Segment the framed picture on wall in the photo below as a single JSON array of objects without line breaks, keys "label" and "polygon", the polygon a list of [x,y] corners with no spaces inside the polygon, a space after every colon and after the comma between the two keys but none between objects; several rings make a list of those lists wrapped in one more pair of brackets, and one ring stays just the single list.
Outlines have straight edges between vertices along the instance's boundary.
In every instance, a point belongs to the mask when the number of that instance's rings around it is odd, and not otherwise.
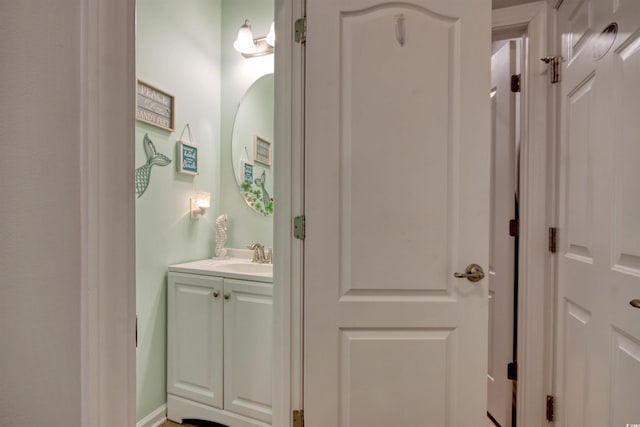
[{"label": "framed picture on wall", "polygon": [[254,161],[270,166],[272,165],[272,143],[258,136],[255,136],[254,151]]},{"label": "framed picture on wall", "polygon": [[192,175],[198,175],[198,148],[196,145],[192,144],[182,141],[177,141],[178,149],[178,163],[177,161],[178,172],[185,174]]},{"label": "framed picture on wall", "polygon": [[139,79],[137,81],[136,108],[136,119],[141,121],[169,131],[175,131],[175,98],[174,96]]}]

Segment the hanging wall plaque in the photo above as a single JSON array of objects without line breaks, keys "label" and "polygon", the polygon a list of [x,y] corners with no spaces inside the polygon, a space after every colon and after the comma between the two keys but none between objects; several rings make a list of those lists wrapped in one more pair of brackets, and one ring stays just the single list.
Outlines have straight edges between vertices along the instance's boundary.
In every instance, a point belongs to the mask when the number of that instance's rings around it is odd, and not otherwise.
[{"label": "hanging wall plaque", "polygon": [[272,163],[272,153],[271,142],[268,141],[258,136],[255,136],[254,149],[254,161],[270,166]]},{"label": "hanging wall plaque", "polygon": [[137,80],[136,111],[136,119],[163,129],[171,131],[175,130],[174,116],[175,114],[175,97],[140,80]]},{"label": "hanging wall plaque", "polygon": [[[182,132],[179,141],[177,142],[178,160],[177,166],[180,173],[191,175],[198,175],[198,148],[193,139],[191,133],[190,126],[187,122]],[[185,130],[187,130],[189,138],[187,142],[183,139]]]}]

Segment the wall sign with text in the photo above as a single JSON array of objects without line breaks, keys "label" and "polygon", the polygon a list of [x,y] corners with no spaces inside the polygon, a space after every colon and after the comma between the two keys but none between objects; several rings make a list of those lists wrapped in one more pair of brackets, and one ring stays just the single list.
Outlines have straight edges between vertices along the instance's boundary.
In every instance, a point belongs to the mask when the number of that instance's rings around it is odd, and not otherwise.
[{"label": "wall sign with text", "polygon": [[136,91],[136,119],[143,122],[153,125],[166,130],[175,131],[175,97],[138,79]]},{"label": "wall sign with text", "polygon": [[241,162],[243,170],[243,173],[244,177],[243,182],[250,184],[254,183],[253,182],[253,164],[246,162]]},{"label": "wall sign with text", "polygon": [[198,148],[195,144],[187,143],[182,141],[178,141],[178,172],[185,174],[194,175],[198,175]]},{"label": "wall sign with text", "polygon": [[270,142],[258,136],[255,136],[254,153],[254,161],[270,166],[272,163],[272,146]]}]

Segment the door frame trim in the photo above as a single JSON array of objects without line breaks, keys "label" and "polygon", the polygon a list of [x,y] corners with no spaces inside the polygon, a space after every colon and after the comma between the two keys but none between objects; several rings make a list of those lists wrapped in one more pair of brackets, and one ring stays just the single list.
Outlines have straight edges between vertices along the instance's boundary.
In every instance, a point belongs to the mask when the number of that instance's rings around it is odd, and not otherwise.
[{"label": "door frame trim", "polygon": [[274,361],[273,376],[282,380],[273,382],[273,427],[292,426],[292,410],[303,410],[303,307],[304,243],[295,238],[293,232],[293,218],[304,213],[304,44],[294,43],[294,20],[305,15],[305,0],[275,0],[275,23],[278,42],[275,48],[275,110],[281,113],[275,117],[274,137],[278,142],[278,165],[274,173],[274,193],[280,195],[274,217],[274,280],[273,298],[279,303],[279,309],[274,310]]},{"label": "door frame trim", "polygon": [[518,331],[517,415],[518,425],[524,427],[545,425],[546,394],[550,394],[553,387],[554,285],[555,264],[553,255],[547,251],[547,231],[555,219],[555,149],[555,106],[553,89],[548,82],[547,69],[540,60],[554,50],[553,38],[548,35],[555,12],[544,0],[532,3],[494,10],[492,18],[492,32],[522,29],[527,47],[523,73],[522,132],[520,163],[520,223],[518,321]]},{"label": "door frame trim", "polygon": [[[133,186],[135,121],[135,58],[136,0],[80,0],[81,38],[79,45],[82,114],[78,128],[80,136],[81,246],[81,345],[81,426],[88,427],[135,426],[136,411],[135,282],[135,195]],[[289,220],[299,212],[302,173],[290,159],[302,154],[290,143],[301,135],[300,105],[302,68],[293,65],[300,62],[301,51],[293,45],[292,18],[301,15],[303,0],[275,0],[276,29],[279,35],[276,68],[280,74],[276,79],[276,87],[284,92],[275,99],[281,113],[276,120],[276,136],[282,136],[282,159],[278,159],[280,171],[274,177],[280,196],[278,209],[274,217],[274,281],[283,280],[282,286],[274,286],[274,337],[274,378],[283,378],[273,385],[274,426],[290,426],[291,408],[298,403],[301,366],[295,365],[302,343],[296,312],[302,308],[297,281],[301,284],[301,243],[293,241]],[[292,151],[285,156],[288,146]]]},{"label": "door frame trim", "polygon": [[78,130],[80,137],[80,159],[81,225],[81,285],[80,289],[81,327],[80,347],[81,357],[81,425],[85,427],[134,426],[136,408],[135,287],[135,197],[133,184],[135,123],[134,116],[135,94],[135,0],[80,0],[81,37],[79,42],[81,101],[82,111]]}]

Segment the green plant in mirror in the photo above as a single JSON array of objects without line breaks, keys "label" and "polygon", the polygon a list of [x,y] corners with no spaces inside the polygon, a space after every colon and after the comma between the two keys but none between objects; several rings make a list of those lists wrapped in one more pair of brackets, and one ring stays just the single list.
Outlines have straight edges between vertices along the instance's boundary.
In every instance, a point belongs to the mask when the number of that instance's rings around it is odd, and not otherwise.
[{"label": "green plant in mirror", "polygon": [[243,182],[241,186],[242,194],[246,201],[254,210],[263,215],[268,216],[273,214],[274,202],[274,198],[268,195],[265,189],[259,187],[253,183],[247,182]]}]

